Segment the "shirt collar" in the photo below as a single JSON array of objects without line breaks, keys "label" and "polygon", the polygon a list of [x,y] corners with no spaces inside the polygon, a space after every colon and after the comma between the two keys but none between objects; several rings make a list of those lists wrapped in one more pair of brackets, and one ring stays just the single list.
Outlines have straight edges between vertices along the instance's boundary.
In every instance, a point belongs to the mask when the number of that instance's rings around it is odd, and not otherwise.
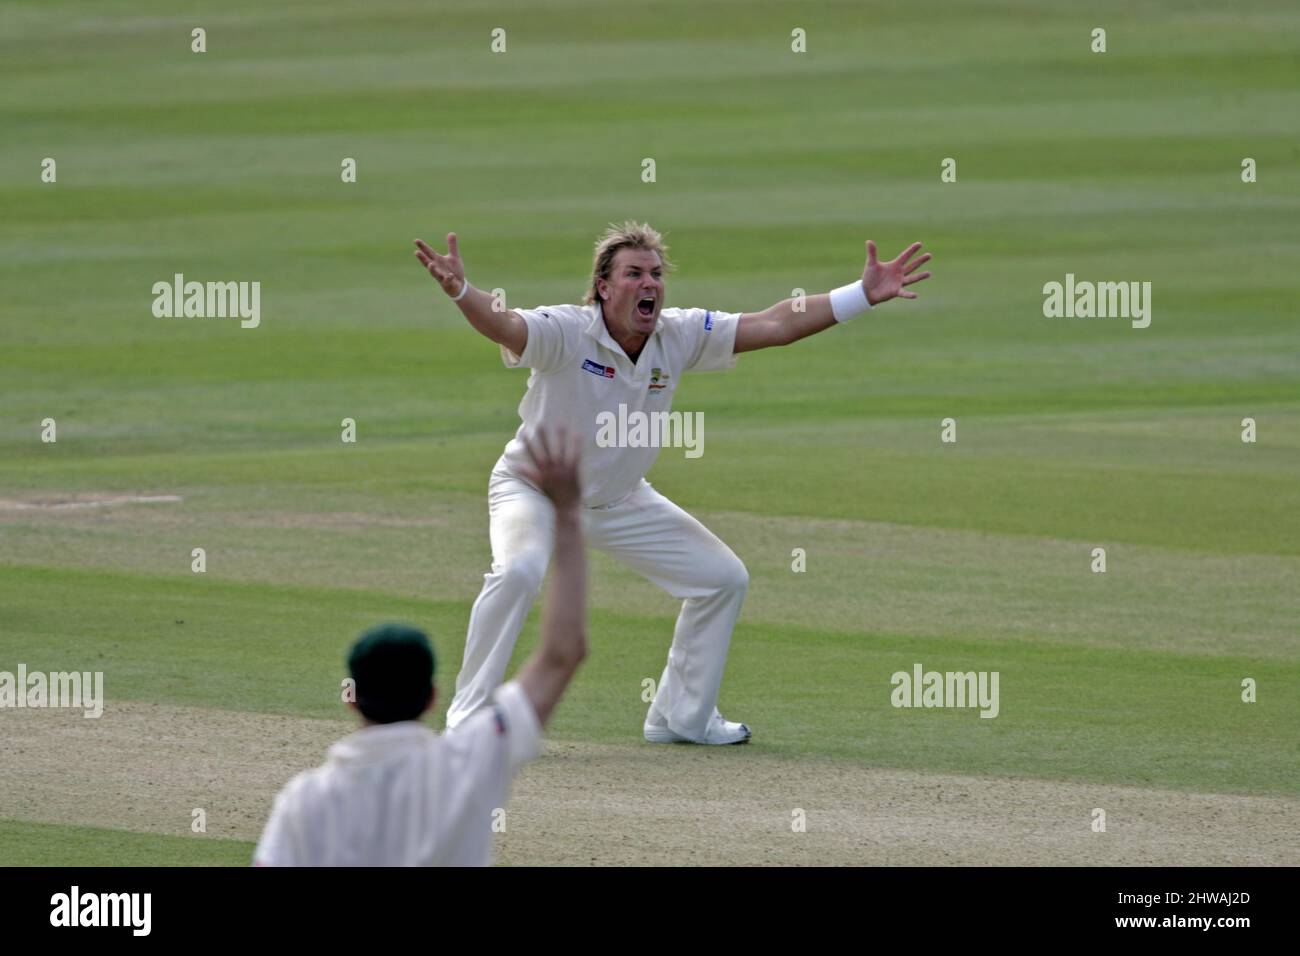
[{"label": "shirt collar", "polygon": [[331,762],[351,764],[372,762],[413,746],[424,744],[437,735],[420,721],[412,720],[363,727],[333,744],[327,752]]},{"label": "shirt collar", "polygon": [[[598,343],[620,355],[627,356],[621,346],[613,339],[604,320],[602,306],[599,302],[586,307],[590,314],[585,330],[587,334],[596,339]],[[651,334],[651,338],[660,335],[664,324],[662,314],[657,317],[656,327]]]}]

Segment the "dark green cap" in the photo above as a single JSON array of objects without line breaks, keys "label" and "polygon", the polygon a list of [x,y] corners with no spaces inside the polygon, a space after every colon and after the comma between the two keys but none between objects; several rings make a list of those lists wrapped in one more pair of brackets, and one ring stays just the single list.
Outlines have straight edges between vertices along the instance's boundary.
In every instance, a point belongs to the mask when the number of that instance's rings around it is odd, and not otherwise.
[{"label": "dark green cap", "polygon": [[366,718],[378,724],[418,719],[428,702],[435,671],[435,656],[427,635],[410,625],[387,623],[372,628],[363,633],[351,647],[347,660],[349,672],[355,683],[357,707]]}]

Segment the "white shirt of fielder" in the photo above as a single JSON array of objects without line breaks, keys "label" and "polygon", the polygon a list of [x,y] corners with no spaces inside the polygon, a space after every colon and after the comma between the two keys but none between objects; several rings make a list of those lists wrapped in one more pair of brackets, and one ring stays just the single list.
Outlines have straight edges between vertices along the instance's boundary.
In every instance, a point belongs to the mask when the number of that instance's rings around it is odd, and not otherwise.
[{"label": "white shirt of fielder", "polygon": [[514,680],[498,688],[493,702],[441,736],[417,720],[364,727],[331,746],[325,765],[299,774],[280,791],[253,858],[256,866],[485,866],[491,863],[494,812],[505,808],[514,774],[541,751],[541,730],[536,711],[520,685]]},{"label": "white shirt of fielder", "polygon": [[596,443],[597,417],[603,411],[617,415],[621,404],[630,412],[669,412],[673,394],[685,372],[729,369],[737,363],[734,348],[740,313],[726,313],[697,308],[665,308],[634,364],[607,330],[599,303],[584,306],[572,305],[545,306],[530,310],[515,309],[528,326],[527,340],[522,356],[501,345],[502,361],[510,368],[522,366],[532,369],[519,411],[521,423],[514,439],[507,444],[499,466],[517,475],[517,466],[527,460],[521,436],[531,433],[540,422],[564,422],[584,436],[581,470],[584,506],[597,508],[617,501],[636,490],[659,454],[659,447],[602,447]]}]

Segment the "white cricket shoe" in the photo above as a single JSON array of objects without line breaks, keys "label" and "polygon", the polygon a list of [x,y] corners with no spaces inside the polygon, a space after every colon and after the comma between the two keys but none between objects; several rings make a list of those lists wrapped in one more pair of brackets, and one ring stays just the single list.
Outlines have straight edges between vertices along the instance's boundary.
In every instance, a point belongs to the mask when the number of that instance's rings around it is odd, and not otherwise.
[{"label": "white cricket shoe", "polygon": [[644,736],[647,741],[653,743],[693,743],[709,745],[725,745],[746,743],[753,735],[747,725],[725,720],[716,708],[711,719],[704,739],[697,740],[680,735],[670,729],[665,722],[652,708],[643,727]]}]

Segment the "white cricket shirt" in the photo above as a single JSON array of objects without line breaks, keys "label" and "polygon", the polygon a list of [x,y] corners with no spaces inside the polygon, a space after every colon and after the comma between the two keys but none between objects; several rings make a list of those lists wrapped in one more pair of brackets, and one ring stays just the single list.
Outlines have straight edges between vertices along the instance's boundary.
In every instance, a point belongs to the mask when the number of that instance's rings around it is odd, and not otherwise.
[{"label": "white cricket shirt", "polygon": [[518,466],[528,461],[522,438],[540,423],[564,423],[584,436],[581,471],[584,506],[597,507],[613,503],[635,490],[658,456],[659,447],[602,447],[597,444],[598,416],[603,411],[619,416],[621,403],[628,412],[669,412],[673,394],[684,372],[728,369],[735,365],[734,343],[740,313],[725,313],[702,309],[664,308],[635,365],[607,330],[599,303],[586,306],[560,305],[517,311],[528,325],[528,339],[522,356],[500,347],[506,367],[526,366],[532,370],[519,411],[522,423],[514,439],[507,444],[499,466],[518,477]]},{"label": "white cricket shirt", "polygon": [[279,794],[255,852],[255,866],[479,866],[491,863],[494,811],[505,807],[513,777],[521,766],[540,752],[541,730],[533,705],[516,680],[497,689],[494,702],[441,736],[417,720],[365,727],[331,746],[325,765],[297,775]]}]

